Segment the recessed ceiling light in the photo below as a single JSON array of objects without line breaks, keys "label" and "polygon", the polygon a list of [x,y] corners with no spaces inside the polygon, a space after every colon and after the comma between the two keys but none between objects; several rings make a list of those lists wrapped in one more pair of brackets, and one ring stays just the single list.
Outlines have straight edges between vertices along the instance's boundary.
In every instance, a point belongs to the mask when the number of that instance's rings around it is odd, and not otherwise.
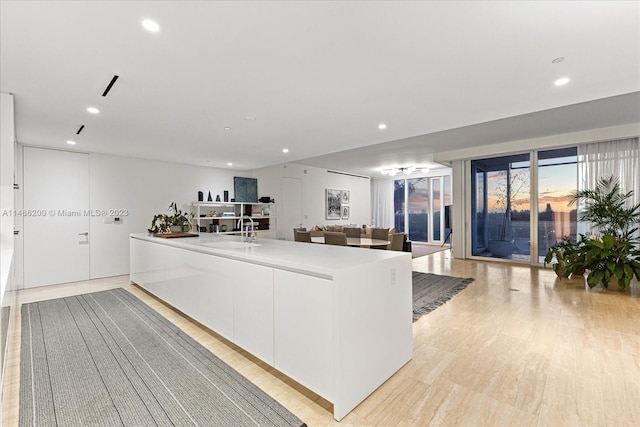
[{"label": "recessed ceiling light", "polygon": [[76,143],[76,142],[71,140],[67,140],[66,143],[70,145],[75,145]]},{"label": "recessed ceiling light", "polygon": [[284,153],[288,153],[289,151],[289,149],[285,148],[281,151]]},{"label": "recessed ceiling light", "polygon": [[560,78],[553,83],[557,86],[562,86],[567,84],[570,80],[569,78],[565,77],[561,78]]},{"label": "recessed ceiling light", "polygon": [[97,108],[93,107],[88,107],[87,110],[89,113],[94,114],[98,114],[99,112],[99,110]]},{"label": "recessed ceiling light", "polygon": [[383,123],[382,123],[378,125],[378,129],[382,130],[386,129],[387,125]]},{"label": "recessed ceiling light", "polygon": [[228,161],[227,166],[232,166],[233,165],[230,161],[229,163]]},{"label": "recessed ceiling light", "polygon": [[557,63],[563,62],[565,59],[565,57],[558,57],[554,59],[553,58],[552,63],[556,64]]},{"label": "recessed ceiling light", "polygon": [[227,131],[231,130],[231,127],[225,127],[224,129]]},{"label": "recessed ceiling light", "polygon": [[142,21],[142,26],[147,30],[150,32],[159,32],[160,28],[158,24],[154,21],[152,20],[146,19]]}]

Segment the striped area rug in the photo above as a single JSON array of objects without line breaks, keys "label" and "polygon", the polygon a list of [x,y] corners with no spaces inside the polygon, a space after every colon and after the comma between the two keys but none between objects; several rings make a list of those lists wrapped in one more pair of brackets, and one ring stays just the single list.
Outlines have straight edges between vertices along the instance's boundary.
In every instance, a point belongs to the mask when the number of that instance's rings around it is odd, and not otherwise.
[{"label": "striped area rug", "polygon": [[415,322],[424,315],[434,310],[448,301],[456,294],[467,287],[469,283],[473,282],[474,278],[464,278],[432,274],[413,271],[412,276],[413,317],[413,322]]},{"label": "striped area rug", "polygon": [[228,426],[306,426],[297,417],[133,295],[123,289],[106,291],[22,305],[22,321],[19,426],[168,426],[175,425]]}]

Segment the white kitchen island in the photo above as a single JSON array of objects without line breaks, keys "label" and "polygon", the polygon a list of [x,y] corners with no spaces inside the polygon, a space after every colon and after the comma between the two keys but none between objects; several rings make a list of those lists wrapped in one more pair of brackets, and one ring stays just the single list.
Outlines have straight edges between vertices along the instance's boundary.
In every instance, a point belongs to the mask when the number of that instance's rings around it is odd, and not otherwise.
[{"label": "white kitchen island", "polygon": [[132,281],[259,358],[334,404],[334,419],[340,420],[412,358],[412,318],[411,257],[409,253],[263,239],[248,245],[238,237],[209,235],[175,239],[156,238],[144,233],[130,235],[130,268]]}]

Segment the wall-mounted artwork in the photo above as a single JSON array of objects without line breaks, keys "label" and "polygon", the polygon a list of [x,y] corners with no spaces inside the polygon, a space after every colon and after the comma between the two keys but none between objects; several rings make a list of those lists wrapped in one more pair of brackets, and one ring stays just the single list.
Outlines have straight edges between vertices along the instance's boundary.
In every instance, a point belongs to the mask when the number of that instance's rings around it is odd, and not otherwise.
[{"label": "wall-mounted artwork", "polygon": [[342,205],[349,204],[350,194],[349,190],[342,190],[342,202],[341,200]]},{"label": "wall-mounted artwork", "polygon": [[341,219],[341,212],[342,190],[326,189],[326,219]]},{"label": "wall-mounted artwork", "polygon": [[343,219],[349,219],[349,206],[342,206],[341,209],[342,212],[341,217]]},{"label": "wall-mounted artwork", "polygon": [[234,186],[235,202],[242,202],[257,203],[258,199],[257,178],[234,177]]}]

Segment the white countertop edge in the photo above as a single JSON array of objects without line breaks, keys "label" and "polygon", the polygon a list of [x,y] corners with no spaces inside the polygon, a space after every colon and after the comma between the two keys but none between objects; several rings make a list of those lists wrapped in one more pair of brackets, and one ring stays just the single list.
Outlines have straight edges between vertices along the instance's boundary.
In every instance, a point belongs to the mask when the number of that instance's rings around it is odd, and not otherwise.
[{"label": "white countertop edge", "polygon": [[[240,236],[218,235],[205,235],[202,242],[200,237],[174,238],[170,239],[154,237],[146,233],[131,233],[131,238],[147,241],[168,246],[250,263],[329,280],[333,280],[335,274],[341,270],[376,262],[385,259],[411,255],[405,252],[385,251],[370,249],[350,248],[327,245],[293,242],[269,239],[258,239],[257,243],[265,246],[248,249],[238,249],[228,250],[209,247],[202,244],[213,241],[241,241]],[[322,258],[322,254],[333,254],[337,251],[341,251],[346,249],[372,252],[360,252],[355,263],[345,263],[342,256],[339,260],[344,265],[336,267],[326,267],[327,260]],[[286,248],[294,244],[297,245],[291,256],[286,258],[273,256],[269,248]],[[300,257],[308,249],[314,252],[313,256]],[[299,260],[291,259],[298,256]],[[304,262],[299,261],[302,257]]]}]

